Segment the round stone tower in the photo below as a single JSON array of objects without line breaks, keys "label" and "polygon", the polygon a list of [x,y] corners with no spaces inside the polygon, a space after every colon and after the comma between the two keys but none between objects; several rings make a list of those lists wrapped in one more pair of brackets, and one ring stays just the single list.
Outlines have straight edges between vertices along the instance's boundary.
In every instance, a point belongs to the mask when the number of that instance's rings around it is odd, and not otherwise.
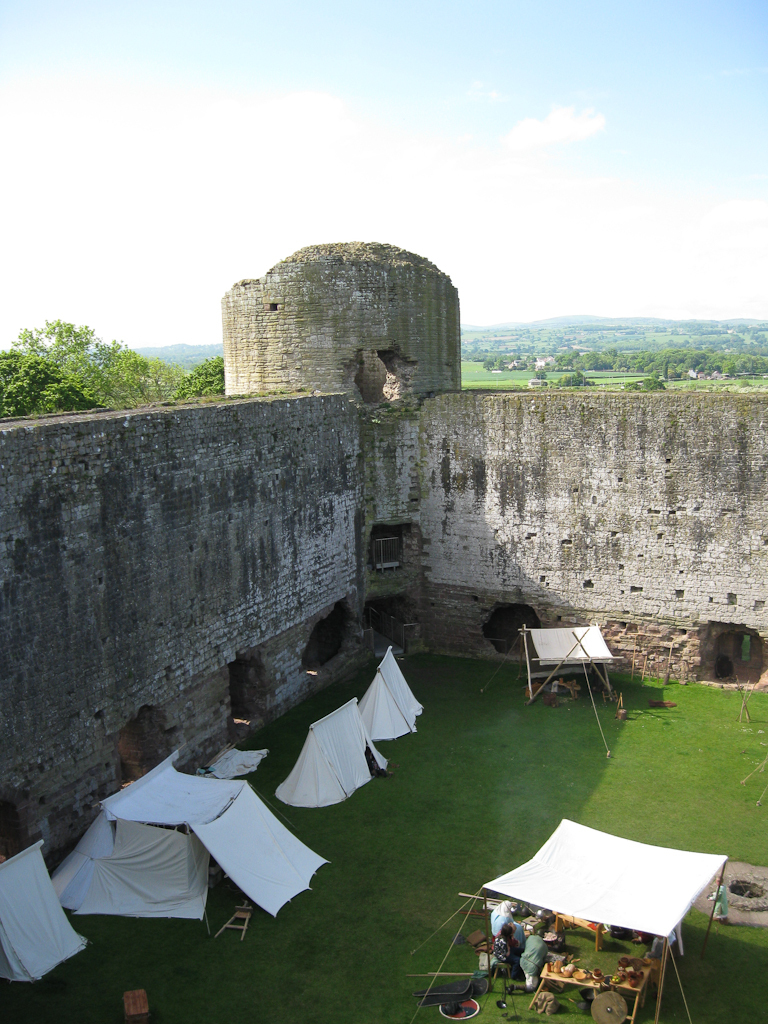
[{"label": "round stone tower", "polygon": [[238,281],[222,300],[226,391],[228,395],[260,393],[303,388],[324,391],[350,391],[367,403],[390,401],[410,395],[417,397],[460,389],[460,326],[458,293],[448,276],[424,258],[387,244],[351,242],[307,247],[277,264],[262,279]]}]

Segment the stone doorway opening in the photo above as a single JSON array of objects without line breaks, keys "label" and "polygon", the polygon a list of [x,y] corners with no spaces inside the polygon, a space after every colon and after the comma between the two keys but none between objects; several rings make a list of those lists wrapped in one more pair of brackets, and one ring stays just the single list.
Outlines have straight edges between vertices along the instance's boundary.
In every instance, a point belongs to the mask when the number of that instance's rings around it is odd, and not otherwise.
[{"label": "stone doorway opening", "polygon": [[345,642],[354,630],[354,620],[345,601],[338,601],[328,615],[318,621],[312,630],[308,642],[302,655],[302,666],[308,671],[315,672],[327,663],[340,652]]},{"label": "stone doorway opening", "polygon": [[166,728],[165,712],[152,706],[146,705],[140,708],[138,714],[119,731],[117,744],[120,761],[120,775],[123,784],[136,781],[157,765],[173,751],[176,727]]},{"label": "stone doorway opening", "polygon": [[734,679],[741,684],[750,684],[758,681],[763,669],[763,642],[761,637],[753,631],[738,627],[720,633],[716,638],[714,654],[714,672],[717,679]]},{"label": "stone doorway opening", "polygon": [[505,654],[509,653],[519,640],[520,629],[524,625],[530,628],[540,628],[541,624],[538,615],[532,607],[525,604],[502,604],[496,606],[482,627],[483,636],[490,642],[498,653]]},{"label": "stone doorway opening", "polygon": [[395,349],[358,350],[357,363],[354,381],[364,403],[373,404],[396,401],[412,391],[412,381],[418,365],[415,361],[405,359]]},{"label": "stone doorway opening", "polygon": [[228,665],[229,677],[229,689],[231,713],[234,725],[249,728],[254,728],[264,723],[268,714],[272,689],[262,649],[254,648],[246,651],[237,652],[235,660]]},{"label": "stone doorway opening", "polygon": [[21,824],[19,815],[15,804],[9,801],[0,801],[0,855],[7,860],[22,851]]}]

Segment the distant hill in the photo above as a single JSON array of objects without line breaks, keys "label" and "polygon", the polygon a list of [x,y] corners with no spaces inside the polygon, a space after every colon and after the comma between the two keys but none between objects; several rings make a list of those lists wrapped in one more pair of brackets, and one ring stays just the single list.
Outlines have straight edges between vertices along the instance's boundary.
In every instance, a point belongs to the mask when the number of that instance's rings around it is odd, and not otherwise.
[{"label": "distant hill", "polygon": [[207,345],[196,345],[178,344],[160,347],[134,347],[134,351],[148,358],[160,358],[165,362],[177,365],[189,370],[210,358],[223,355],[223,343]]},{"label": "distant hill", "polygon": [[587,324],[594,324],[602,326],[658,326],[662,325],[669,326],[704,325],[718,326],[725,325],[755,325],[764,323],[764,321],[753,319],[735,318],[721,321],[700,319],[677,320],[649,317],[603,317],[588,315],[569,315],[528,322],[507,322],[484,326],[461,323],[462,332],[491,332],[516,328],[529,328],[582,327]]}]

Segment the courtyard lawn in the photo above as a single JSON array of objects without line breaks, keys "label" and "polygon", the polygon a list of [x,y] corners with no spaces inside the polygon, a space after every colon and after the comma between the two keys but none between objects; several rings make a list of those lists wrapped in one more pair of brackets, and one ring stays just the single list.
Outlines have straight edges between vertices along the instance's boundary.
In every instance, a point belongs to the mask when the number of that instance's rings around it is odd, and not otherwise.
[{"label": "courtyard lawn", "polygon": [[[756,807],[768,773],[739,784],[768,752],[768,695],[755,695],[750,702],[752,723],[739,724],[740,695],[699,685],[665,687],[664,697],[678,702],[673,709],[649,710],[648,697],[662,697],[661,688],[616,677],[630,716],[623,724],[614,719],[614,706],[598,700],[598,713],[613,756],[608,760],[588,698],[525,708],[516,669],[505,664],[488,685],[496,663],[422,655],[403,660],[404,674],[425,709],[415,734],[379,746],[395,774],[371,781],[344,803],[323,809],[284,808],[272,794],[294,765],[310,723],[366,689],[374,674],[374,661],[351,681],[326,689],[251,738],[248,746],[271,750],[251,780],[259,793],[286,814],[299,838],[331,861],[315,874],[312,891],[301,893],[274,918],[257,909],[244,942],[235,931],[209,939],[204,923],[71,916],[73,925],[92,945],[37,984],[2,985],[2,1019],[17,1024],[120,1024],[124,990],[146,988],[154,1024],[251,1024],[255,1021],[298,1024],[409,1024],[417,1006],[410,992],[427,986],[430,979],[406,976],[435,970],[472,971],[477,959],[467,946],[450,944],[456,931],[471,932],[480,922],[459,916],[433,934],[463,903],[457,892],[477,892],[484,882],[530,858],[564,817],[631,839],[692,850],[727,854],[733,859],[768,865],[767,806]],[[678,964],[694,1023],[766,1019],[768,1002],[764,983],[768,930],[714,925],[704,961],[699,957],[707,920],[692,910],[684,924],[685,957]],[[610,967],[630,946],[609,940],[598,956],[587,933],[568,932],[568,947],[593,966]],[[207,907],[212,935],[228,919],[240,897],[225,881],[212,890]],[[661,1016],[663,1022],[688,1020],[673,971],[669,971]],[[501,1021],[497,991],[482,999],[482,1020]],[[568,997],[577,997],[574,989],[563,997],[562,1021],[585,1019]],[[512,1003],[520,1020],[540,1020],[522,996]],[[654,900],[654,878],[627,877],[626,885],[640,887]],[[416,1021],[442,1021],[436,1008],[420,1010]],[[652,1022],[656,1003],[650,996],[638,1020]]]}]

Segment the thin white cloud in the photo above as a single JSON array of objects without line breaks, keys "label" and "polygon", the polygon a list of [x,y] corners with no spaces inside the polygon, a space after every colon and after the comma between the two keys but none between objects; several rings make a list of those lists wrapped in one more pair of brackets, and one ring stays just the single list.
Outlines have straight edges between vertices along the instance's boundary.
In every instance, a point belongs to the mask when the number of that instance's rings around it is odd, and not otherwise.
[{"label": "thin white cloud", "polygon": [[[688,310],[692,316],[768,316],[768,259],[760,241],[765,225],[762,203],[720,202],[639,189],[626,181],[585,176],[541,159],[541,146],[511,152],[506,146],[486,147],[472,138],[450,139],[408,133],[356,116],[336,97],[315,92],[276,96],[132,89],[98,82],[98,87],[53,83],[0,91],[0,146],[10,157],[0,163],[0,189],[6,198],[0,216],[0,348],[9,345],[20,329],[58,318],[94,327],[99,335],[138,347],[182,342],[207,343],[221,340],[220,298],[236,279],[264,274],[274,263],[306,244],[357,239],[390,242],[424,255],[451,275],[460,292],[465,322],[494,323],[582,312],[609,315],[650,315],[669,309]],[[585,110],[587,125],[579,131],[590,133],[598,116]]]},{"label": "thin white cloud", "polygon": [[473,81],[468,92],[468,96],[473,99],[487,100],[493,102],[504,102],[508,99],[496,90],[489,88],[483,81]]},{"label": "thin white cloud", "polygon": [[503,140],[506,149],[513,153],[523,153],[541,149],[554,144],[575,142],[588,138],[605,128],[605,117],[589,108],[576,115],[574,106],[554,108],[543,120],[528,118],[519,121]]}]

